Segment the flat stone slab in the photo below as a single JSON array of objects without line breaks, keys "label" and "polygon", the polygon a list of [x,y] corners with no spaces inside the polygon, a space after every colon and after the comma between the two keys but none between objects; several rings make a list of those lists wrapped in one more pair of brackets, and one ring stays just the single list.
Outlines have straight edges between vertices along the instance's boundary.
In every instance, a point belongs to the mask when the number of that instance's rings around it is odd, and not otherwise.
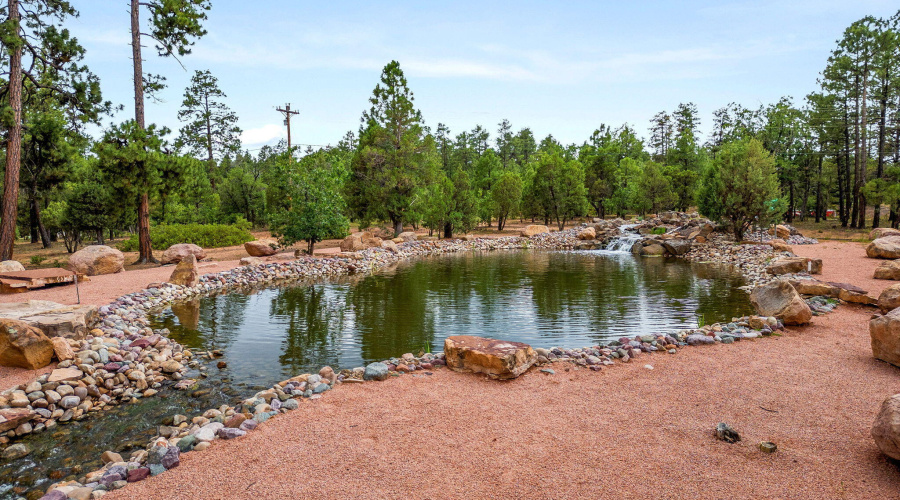
[{"label": "flat stone slab", "polygon": [[26,408],[9,408],[0,410],[0,432],[5,432],[14,429],[20,425],[31,420],[36,414],[35,412]]},{"label": "flat stone slab", "polygon": [[47,337],[63,337],[79,340],[83,338],[89,330],[89,326],[97,315],[97,306],[87,305],[65,305],[50,301],[30,300],[26,302],[0,304],[0,318],[14,319],[22,321],[43,331]]},{"label": "flat stone slab", "polygon": [[464,335],[448,337],[445,341],[444,351],[448,367],[455,371],[462,372],[484,373],[495,379],[511,379],[517,377],[526,371],[537,361],[537,355],[530,345],[517,342],[513,342]]},{"label": "flat stone slab", "polygon": [[50,374],[48,378],[48,382],[59,382],[77,380],[83,375],[82,371],[76,368],[59,368],[53,370]]}]

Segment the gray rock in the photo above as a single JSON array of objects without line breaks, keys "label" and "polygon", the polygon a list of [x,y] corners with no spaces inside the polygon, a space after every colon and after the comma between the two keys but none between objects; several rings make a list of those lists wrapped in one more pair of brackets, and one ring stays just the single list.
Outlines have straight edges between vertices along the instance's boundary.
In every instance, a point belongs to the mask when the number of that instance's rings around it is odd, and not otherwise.
[{"label": "gray rock", "polygon": [[73,396],[68,396],[64,397],[60,400],[59,405],[61,408],[68,409],[74,408],[80,404],[81,400],[78,396],[71,395]]},{"label": "gray rock", "polygon": [[313,390],[314,395],[315,394],[320,394],[330,389],[329,385],[325,383],[318,383]]},{"label": "gray rock", "polygon": [[244,436],[247,432],[238,428],[222,428],[217,431],[217,437],[228,440],[243,436]]},{"label": "gray rock", "polygon": [[368,381],[373,380],[382,381],[386,379],[388,375],[388,368],[386,364],[379,362],[375,362],[366,366],[364,374],[363,379]]},{"label": "gray rock", "polygon": [[694,345],[692,346],[701,345],[715,344],[715,339],[709,336],[701,334],[692,334],[687,336],[685,340],[688,345]]},{"label": "gray rock", "polygon": [[289,399],[283,403],[282,408],[286,410],[295,410],[299,408],[299,404],[296,399]]}]

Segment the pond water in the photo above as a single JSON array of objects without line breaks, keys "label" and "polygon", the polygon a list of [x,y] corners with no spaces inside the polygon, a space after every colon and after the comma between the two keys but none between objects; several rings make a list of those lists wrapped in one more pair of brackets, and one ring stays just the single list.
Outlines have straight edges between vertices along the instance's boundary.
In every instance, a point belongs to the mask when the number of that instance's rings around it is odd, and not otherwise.
[{"label": "pond water", "polygon": [[169,327],[172,338],[191,348],[224,350],[230,376],[235,383],[266,385],[328,365],[336,369],[351,368],[410,352],[441,351],[446,336],[467,334],[529,343],[535,347],[581,347],[626,336],[678,330],[697,326],[700,319],[711,322],[750,313],[748,294],[738,289],[743,279],[731,269],[656,258],[636,258],[627,253],[518,251],[443,255],[405,262],[382,272],[329,283],[294,284],[287,287],[221,295],[175,306],[154,318],[156,327]]},{"label": "pond water", "polygon": [[[205,361],[208,375],[193,392],[163,389],[158,396],[124,404],[86,420],[65,425],[21,440],[35,451],[16,461],[0,461],[0,499],[20,497],[37,498],[49,484],[63,478],[73,478],[100,467],[99,455],[109,448],[126,456],[146,445],[163,419],[179,413],[192,416],[222,404],[234,404],[276,382],[329,365],[336,369],[351,368],[411,352],[442,351],[445,336],[467,334],[526,342],[536,347],[584,347],[623,336],[677,330],[748,314],[751,310],[741,277],[728,268],[653,258],[636,258],[627,253],[514,251],[506,252],[448,254],[405,262],[375,274],[346,277],[331,282],[295,282],[276,287],[217,295],[174,306],[152,317],[154,328],[169,327],[173,339],[189,347],[205,350],[223,349],[227,368],[218,371],[215,360]],[[200,374],[194,369],[187,376],[195,378]]]}]

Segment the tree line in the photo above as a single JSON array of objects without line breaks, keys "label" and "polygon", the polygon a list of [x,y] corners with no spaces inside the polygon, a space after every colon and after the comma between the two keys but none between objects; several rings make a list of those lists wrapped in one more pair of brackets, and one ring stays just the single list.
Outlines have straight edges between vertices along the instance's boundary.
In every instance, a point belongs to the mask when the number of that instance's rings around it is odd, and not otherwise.
[{"label": "tree line", "polygon": [[[134,69],[134,119],[108,126],[100,137],[91,137],[85,129],[124,108],[103,100],[99,79],[83,64],[84,50],[63,26],[77,11],[65,0],[8,0],[3,10],[0,124],[4,132],[4,184],[0,225],[0,259],[10,259],[17,234],[48,246],[61,238],[70,252],[87,239],[100,242],[126,232],[138,233],[140,262],[152,262],[151,225],[188,223],[245,223],[268,227],[285,245],[304,240],[310,251],[319,240],[346,235],[351,220],[363,226],[386,223],[398,234],[406,226],[422,227],[448,238],[481,224],[502,230],[510,219],[519,218],[563,227],[576,218],[639,215],[698,207],[702,214],[729,224],[739,239],[748,228],[783,219],[827,218],[831,206],[844,227],[865,227],[867,207],[874,207],[873,227],[881,224],[883,215],[897,228],[900,217],[900,13],[888,19],[864,18],[846,29],[826,63],[817,88],[798,103],[789,97],[755,109],[732,103],[713,112],[709,137],[700,137],[700,111],[690,101],[652,116],[646,141],[631,125],[600,125],[582,144],[562,144],[551,135],[538,140],[528,126],[517,130],[505,119],[492,131],[480,125],[455,133],[445,124],[427,125],[397,61],[386,64],[356,131],[348,132],[334,147],[288,151],[284,142],[252,152],[242,149],[237,115],[227,106],[227,96],[211,71],[196,71],[184,93],[177,130],[144,121],[144,101],[166,87],[164,76],[146,74],[142,68],[142,44],[152,43],[158,57],[183,58],[203,34],[209,0],[130,0]],[[141,13],[149,14],[149,26],[140,27]]]}]

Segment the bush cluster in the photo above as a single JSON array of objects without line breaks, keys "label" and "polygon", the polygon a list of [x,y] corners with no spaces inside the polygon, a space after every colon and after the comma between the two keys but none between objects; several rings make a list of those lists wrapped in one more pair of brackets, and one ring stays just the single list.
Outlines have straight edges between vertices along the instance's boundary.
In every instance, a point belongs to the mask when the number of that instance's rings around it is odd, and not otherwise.
[{"label": "bush cluster", "polygon": [[[165,249],[172,245],[180,243],[192,243],[204,248],[215,248],[238,245],[255,239],[249,231],[251,224],[243,219],[233,225],[219,224],[207,224],[159,225],[151,228],[151,239],[155,249]],[[136,233],[128,239],[118,244],[119,250],[127,252],[138,250],[138,237]]]}]

